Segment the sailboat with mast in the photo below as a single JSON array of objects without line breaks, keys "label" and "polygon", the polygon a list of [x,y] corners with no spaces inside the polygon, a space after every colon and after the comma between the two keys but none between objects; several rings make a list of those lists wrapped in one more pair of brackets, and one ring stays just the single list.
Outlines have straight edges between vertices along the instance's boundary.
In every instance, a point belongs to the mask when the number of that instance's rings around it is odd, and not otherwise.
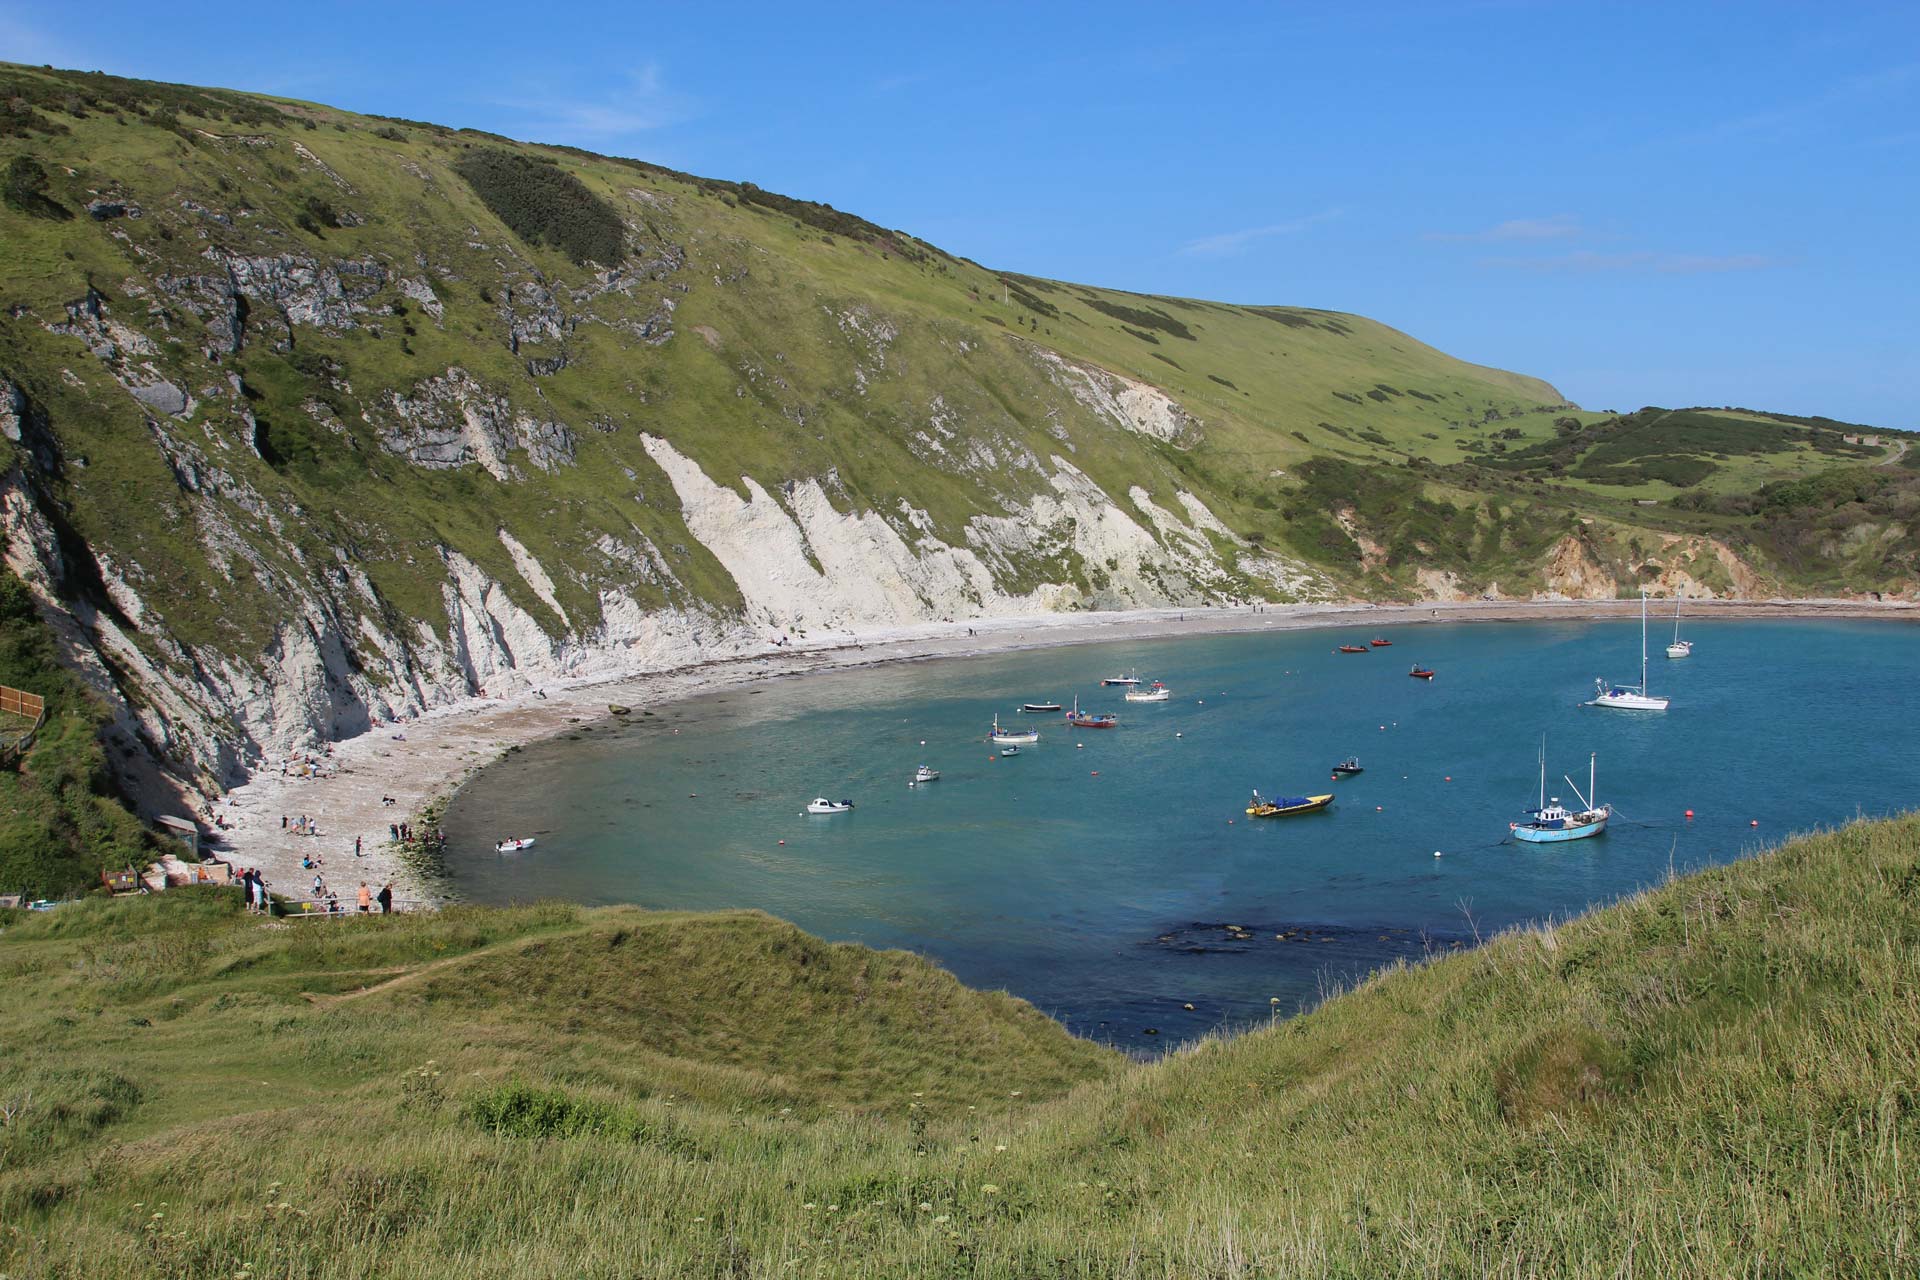
[{"label": "sailboat with mast", "polygon": [[1508,824],[1515,839],[1530,843],[1551,843],[1568,841],[1602,834],[1612,814],[1611,805],[1597,805],[1597,753],[1590,754],[1590,782],[1585,795],[1570,778],[1562,777],[1584,806],[1579,810],[1570,810],[1562,805],[1559,797],[1548,798],[1544,789],[1545,765],[1545,740],[1543,736],[1540,752],[1540,797],[1538,807],[1530,812],[1530,820]]},{"label": "sailboat with mast", "polygon": [[1674,639],[1666,648],[1666,655],[1670,660],[1691,657],[1693,642],[1689,640],[1683,640],[1680,635],[1680,619],[1681,597],[1676,593],[1675,602],[1674,627]]},{"label": "sailboat with mast", "polygon": [[1636,711],[1664,711],[1669,708],[1670,698],[1649,695],[1647,679],[1647,597],[1643,591],[1641,596],[1642,608],[1642,629],[1641,680],[1638,686],[1610,684],[1603,679],[1595,679],[1596,695],[1587,705],[1612,709]]}]

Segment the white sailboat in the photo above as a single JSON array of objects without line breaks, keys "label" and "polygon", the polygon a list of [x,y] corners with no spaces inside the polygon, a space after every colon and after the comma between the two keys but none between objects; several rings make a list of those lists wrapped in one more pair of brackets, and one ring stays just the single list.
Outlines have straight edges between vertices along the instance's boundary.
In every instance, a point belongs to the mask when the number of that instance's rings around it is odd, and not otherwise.
[{"label": "white sailboat", "polygon": [[1609,683],[1602,679],[1596,679],[1596,696],[1588,705],[1611,709],[1638,711],[1664,711],[1669,708],[1670,698],[1649,695],[1647,682],[1647,597],[1643,591],[1641,598],[1643,631],[1642,642],[1641,681],[1637,687]]},{"label": "white sailboat", "polygon": [[1676,594],[1674,622],[1675,626],[1673,642],[1666,647],[1666,656],[1670,659],[1680,659],[1690,657],[1694,644],[1689,640],[1683,640],[1680,635],[1680,616],[1681,598]]}]

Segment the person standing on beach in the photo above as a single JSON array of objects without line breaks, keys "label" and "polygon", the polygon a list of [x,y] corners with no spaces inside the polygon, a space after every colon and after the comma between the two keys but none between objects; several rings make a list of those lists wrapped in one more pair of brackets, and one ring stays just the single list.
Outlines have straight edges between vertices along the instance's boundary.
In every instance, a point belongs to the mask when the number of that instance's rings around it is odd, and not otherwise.
[{"label": "person standing on beach", "polygon": [[362,856],[362,838],[356,835],[354,849],[354,853],[356,857]]},{"label": "person standing on beach", "polygon": [[388,914],[392,912],[393,898],[393,885],[389,882],[384,884],[377,896],[381,914]]},{"label": "person standing on beach", "polygon": [[357,898],[359,914],[371,914],[372,894],[366,882],[361,882],[358,889]]}]

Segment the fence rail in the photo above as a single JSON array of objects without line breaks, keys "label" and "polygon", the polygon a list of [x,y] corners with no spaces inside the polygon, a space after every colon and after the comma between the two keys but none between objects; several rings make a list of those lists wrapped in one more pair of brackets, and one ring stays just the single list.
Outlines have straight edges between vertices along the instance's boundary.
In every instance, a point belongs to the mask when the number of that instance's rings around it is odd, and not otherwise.
[{"label": "fence rail", "polygon": [[[343,920],[351,918],[365,918],[354,899],[341,899],[331,905],[336,909],[330,911],[328,899],[279,899],[276,906],[284,919],[322,919]],[[429,901],[394,899],[391,913],[382,913],[377,900],[366,915],[395,914],[430,909],[433,904]]]},{"label": "fence rail", "polygon": [[43,696],[6,686],[0,686],[0,713],[10,713],[37,720],[44,714],[45,706]]}]

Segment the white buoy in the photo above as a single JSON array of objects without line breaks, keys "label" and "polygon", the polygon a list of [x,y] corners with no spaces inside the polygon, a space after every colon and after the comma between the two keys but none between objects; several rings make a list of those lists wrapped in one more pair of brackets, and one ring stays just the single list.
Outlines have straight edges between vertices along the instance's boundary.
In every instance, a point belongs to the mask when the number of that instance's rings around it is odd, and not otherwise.
[{"label": "white buoy", "polygon": [[1439,858],[1443,856],[1442,851],[1436,850],[1433,855],[1435,858]]}]

